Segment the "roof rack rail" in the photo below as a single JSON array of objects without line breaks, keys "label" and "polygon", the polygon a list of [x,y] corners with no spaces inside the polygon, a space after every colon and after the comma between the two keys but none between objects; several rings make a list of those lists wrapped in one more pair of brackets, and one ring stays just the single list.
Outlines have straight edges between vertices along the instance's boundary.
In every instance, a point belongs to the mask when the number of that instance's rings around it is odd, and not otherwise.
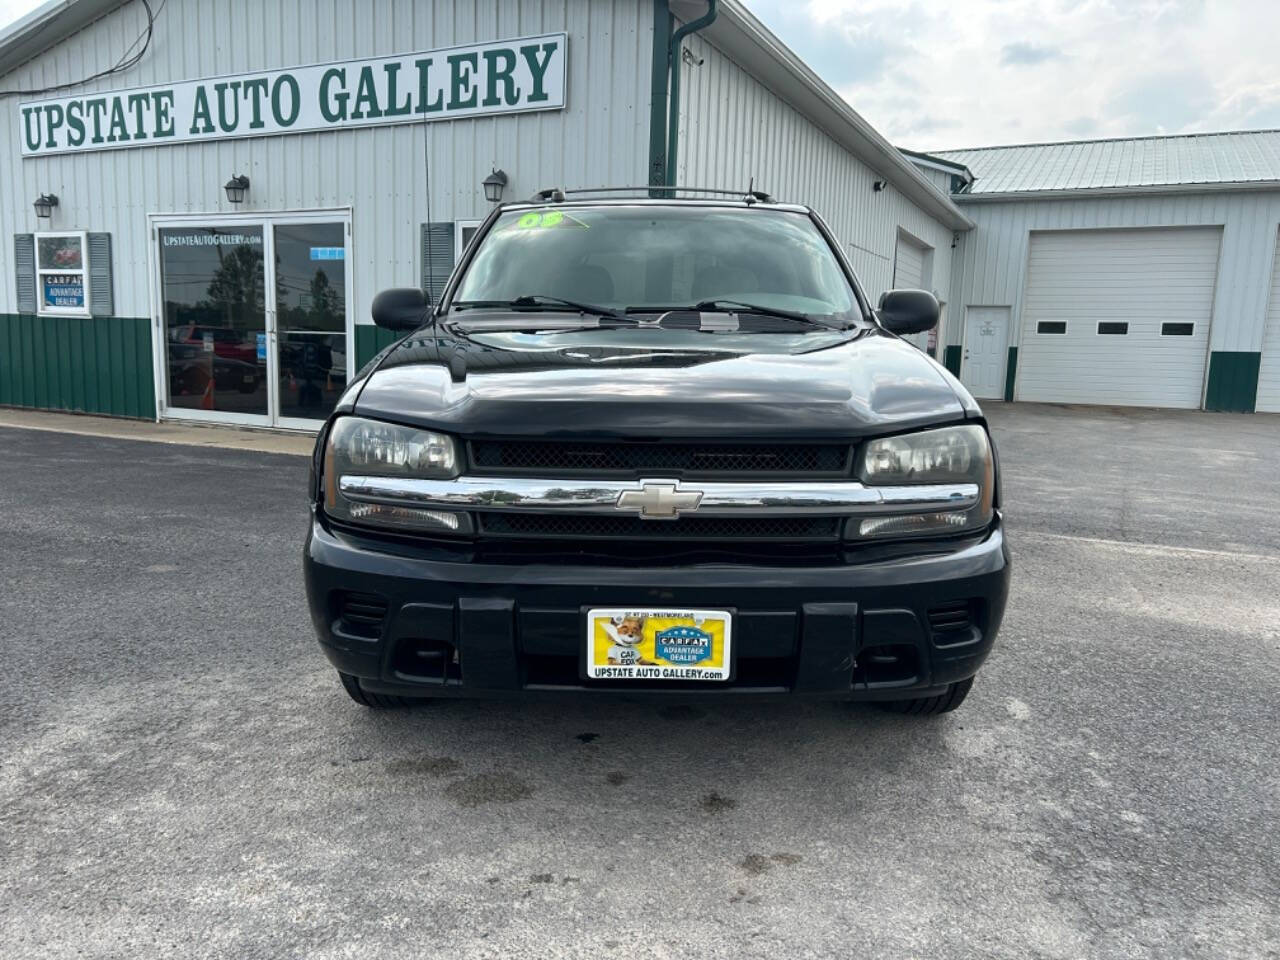
[{"label": "roof rack rail", "polygon": [[681,186],[645,185],[641,186],[627,186],[583,188],[568,190],[556,187],[548,188],[538,191],[531,199],[537,202],[562,202],[572,195],[633,192],[640,193],[662,192],[668,194],[682,193],[709,194],[737,197],[750,204],[755,202],[768,203],[776,202],[772,196],[765,192],[753,189],[731,189]]}]

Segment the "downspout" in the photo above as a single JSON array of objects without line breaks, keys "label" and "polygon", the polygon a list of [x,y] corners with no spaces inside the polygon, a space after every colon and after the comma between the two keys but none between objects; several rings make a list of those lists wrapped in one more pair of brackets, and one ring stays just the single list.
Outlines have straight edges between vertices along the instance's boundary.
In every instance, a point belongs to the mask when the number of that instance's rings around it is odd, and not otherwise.
[{"label": "downspout", "polygon": [[[648,183],[652,186],[663,186],[666,182],[667,171],[666,158],[666,122],[668,87],[668,67],[669,49],[672,21],[668,0],[654,0],[654,11],[652,53],[649,155],[649,170]],[[660,197],[665,192],[660,190],[650,190],[650,197]]]},{"label": "downspout", "polygon": [[681,44],[685,37],[702,29],[714,22],[717,16],[717,0],[708,0],[708,11],[703,16],[684,25],[671,35],[668,53],[670,68],[670,82],[669,109],[667,127],[667,148],[665,161],[666,185],[675,187],[678,150],[678,128],[681,56]]}]

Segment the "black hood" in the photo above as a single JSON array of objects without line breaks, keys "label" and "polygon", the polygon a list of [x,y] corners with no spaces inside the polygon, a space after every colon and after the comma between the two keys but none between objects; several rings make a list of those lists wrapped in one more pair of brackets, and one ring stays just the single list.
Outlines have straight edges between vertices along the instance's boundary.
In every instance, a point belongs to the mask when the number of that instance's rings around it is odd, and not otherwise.
[{"label": "black hood", "polygon": [[390,349],[360,386],[353,412],[370,417],[433,428],[467,436],[726,437],[851,437],[960,419],[979,410],[962,386],[940,365],[908,343],[875,329],[852,331],[848,340],[806,353],[752,352],[752,340],[769,341],[767,334],[735,337],[732,351],[661,346],[641,349],[619,330],[616,346],[606,333],[591,346],[529,351],[478,343],[459,334],[434,333],[429,329],[417,332]]}]

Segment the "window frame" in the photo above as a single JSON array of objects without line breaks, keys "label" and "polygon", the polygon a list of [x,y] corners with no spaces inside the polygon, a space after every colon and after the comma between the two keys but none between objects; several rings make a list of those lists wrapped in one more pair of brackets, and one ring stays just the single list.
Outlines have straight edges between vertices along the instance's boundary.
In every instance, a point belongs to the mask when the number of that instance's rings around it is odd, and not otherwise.
[{"label": "window frame", "polygon": [[[1068,322],[1064,320],[1036,320],[1036,336],[1066,336],[1068,333]],[[1063,328],[1059,331],[1045,331],[1040,328],[1046,324],[1061,324]]]},{"label": "window frame", "polygon": [[[1095,328],[1095,336],[1128,336],[1130,332],[1130,326],[1129,321],[1097,321]],[[1102,328],[1109,325],[1114,326],[1123,326],[1123,330],[1108,330],[1104,332]]]},{"label": "window frame", "polygon": [[[1160,337],[1195,337],[1196,321],[1161,321]],[[1185,333],[1170,333],[1166,332],[1166,328],[1172,326],[1191,328]]]},{"label": "window frame", "polygon": [[485,220],[455,220],[454,225],[455,230],[454,241],[454,257],[455,265],[461,262],[466,249],[466,243],[464,239],[464,232],[469,229],[476,231],[472,235],[473,240]]},{"label": "window frame", "polygon": [[[87,231],[45,231],[34,233],[34,256],[37,317],[91,317],[90,257]],[[45,305],[43,278],[47,275],[73,275],[80,274],[84,298],[83,307],[50,307]],[[80,268],[46,268],[41,266],[40,251],[40,242],[42,238],[76,238],[80,240],[81,264]]]}]

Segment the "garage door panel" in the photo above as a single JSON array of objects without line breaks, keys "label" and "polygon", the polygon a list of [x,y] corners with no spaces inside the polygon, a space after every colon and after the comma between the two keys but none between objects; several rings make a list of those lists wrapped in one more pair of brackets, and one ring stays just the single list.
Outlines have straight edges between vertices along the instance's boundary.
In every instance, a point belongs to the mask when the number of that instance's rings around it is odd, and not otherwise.
[{"label": "garage door panel", "polygon": [[[924,275],[927,250],[900,235],[896,244],[893,285],[897,289],[920,289],[925,287]],[[910,335],[904,338],[921,349],[926,349],[929,333],[923,333]]]},{"label": "garage door panel", "polygon": [[[1221,234],[1217,227],[1161,230],[1082,230],[1032,234],[1023,311],[1017,394],[1022,400],[1196,408],[1200,406]],[[1191,336],[1162,336],[1163,323],[1193,323]],[[1127,334],[1098,334],[1098,322],[1127,322]],[[1038,334],[1038,323],[1046,321],[1066,322],[1065,334]]]}]

